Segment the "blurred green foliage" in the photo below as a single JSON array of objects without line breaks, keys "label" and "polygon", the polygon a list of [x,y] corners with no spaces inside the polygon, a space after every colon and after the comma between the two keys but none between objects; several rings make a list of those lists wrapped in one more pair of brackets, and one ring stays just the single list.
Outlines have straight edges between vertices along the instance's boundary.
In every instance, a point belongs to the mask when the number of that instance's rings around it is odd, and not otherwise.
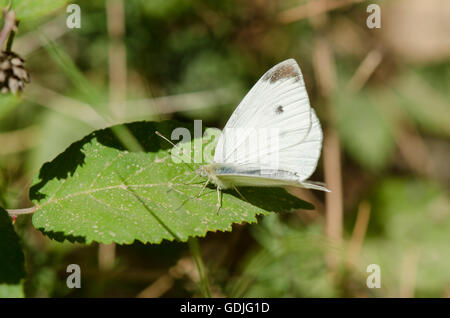
[{"label": "blurred green foliage", "polygon": [[305,226],[301,225],[294,226],[283,223],[277,215],[269,215],[263,219],[260,225],[252,229],[253,235],[260,246],[259,250],[248,255],[243,269],[238,278],[231,280],[228,285],[228,296],[233,297],[273,297],[336,297],[338,293],[327,276],[327,265],[325,261],[326,240],[321,231],[321,227],[316,225]]},{"label": "blurred green foliage", "polygon": [[16,11],[17,19],[22,20],[31,21],[35,19],[38,19],[58,9],[68,1],[66,0],[37,0],[33,1],[25,0],[0,0],[0,7],[3,8],[7,7],[8,4],[11,4],[11,7]]},{"label": "blurred green foliage", "polygon": [[[409,283],[401,280],[414,279],[416,293],[416,297],[434,297],[445,294],[450,275],[448,270],[450,263],[450,251],[448,247],[448,237],[450,229],[450,212],[449,208],[450,202],[448,194],[442,186],[431,181],[413,180],[398,178],[387,178],[378,186],[373,195],[373,213],[374,223],[380,224],[379,233],[370,232],[363,254],[363,258],[390,270],[383,272],[383,278],[387,283],[387,296],[397,296],[401,285]],[[409,267],[418,273],[416,277],[404,278],[402,274],[408,271]],[[382,235],[380,240],[380,231]]]}]

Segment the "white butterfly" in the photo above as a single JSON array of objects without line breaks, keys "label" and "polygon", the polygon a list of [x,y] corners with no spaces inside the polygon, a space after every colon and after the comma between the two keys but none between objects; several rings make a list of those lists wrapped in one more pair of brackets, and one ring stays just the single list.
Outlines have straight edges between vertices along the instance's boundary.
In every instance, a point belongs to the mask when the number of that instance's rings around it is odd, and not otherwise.
[{"label": "white butterfly", "polygon": [[244,186],[269,187],[294,186],[325,191],[329,191],[323,184],[307,180],[315,170],[320,156],[323,136],[320,124],[314,110],[310,106],[309,100],[300,68],[294,59],[288,59],[274,66],[264,74],[243,99],[229,119],[216,145],[213,163],[201,166],[196,172],[200,175],[209,178],[202,190],[211,182],[217,186],[218,194],[218,204],[219,210],[221,205],[221,189],[233,188],[240,194],[236,187]]}]

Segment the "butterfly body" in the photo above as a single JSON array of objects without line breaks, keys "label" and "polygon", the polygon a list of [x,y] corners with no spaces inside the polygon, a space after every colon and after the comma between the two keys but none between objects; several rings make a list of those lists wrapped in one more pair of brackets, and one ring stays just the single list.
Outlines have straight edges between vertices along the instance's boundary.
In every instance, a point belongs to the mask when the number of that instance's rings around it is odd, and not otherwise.
[{"label": "butterfly body", "polygon": [[208,177],[211,182],[222,189],[227,189],[235,187],[250,186],[276,187],[277,186],[301,186],[299,176],[292,172],[276,170],[262,170],[256,167],[246,166],[241,167],[232,165],[213,163],[213,164],[201,166],[197,171],[198,174],[204,177]]}]

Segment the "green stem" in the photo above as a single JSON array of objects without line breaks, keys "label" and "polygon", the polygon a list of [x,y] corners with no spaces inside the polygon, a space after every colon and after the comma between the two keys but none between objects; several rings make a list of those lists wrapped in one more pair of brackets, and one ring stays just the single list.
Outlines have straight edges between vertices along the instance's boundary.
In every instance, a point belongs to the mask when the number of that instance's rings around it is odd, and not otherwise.
[{"label": "green stem", "polygon": [[202,258],[198,240],[197,238],[190,238],[188,242],[191,254],[194,259],[199,275],[200,278],[201,288],[202,293],[203,297],[207,297],[210,298],[211,296],[208,279],[205,271],[205,267]]}]

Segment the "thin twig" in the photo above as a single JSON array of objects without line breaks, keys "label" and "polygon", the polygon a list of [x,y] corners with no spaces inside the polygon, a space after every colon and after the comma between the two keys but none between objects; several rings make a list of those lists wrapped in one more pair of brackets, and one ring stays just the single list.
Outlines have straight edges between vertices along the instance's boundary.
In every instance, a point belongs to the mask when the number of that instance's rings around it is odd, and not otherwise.
[{"label": "thin twig", "polygon": [[161,296],[173,287],[174,283],[174,281],[173,277],[169,274],[165,274],[161,276],[149,286],[142,291],[137,295],[137,298],[156,298]]},{"label": "thin twig", "polygon": [[374,49],[369,52],[361,63],[352,77],[348,83],[348,87],[352,92],[356,92],[360,90],[365,84],[376,69],[380,64],[384,55],[378,50]]},{"label": "thin twig", "polygon": [[111,124],[98,113],[96,112],[94,107],[81,101],[59,93],[46,87],[42,86],[35,81],[23,94],[23,98],[47,108],[80,121],[98,129],[107,127]]},{"label": "thin twig", "polygon": [[[123,0],[111,0],[106,2],[107,23],[109,39],[109,104],[111,112],[115,118],[121,118],[126,99],[126,83],[127,79],[126,56],[126,50],[123,42],[123,38],[125,26],[125,22],[124,5]],[[100,244],[98,252],[99,265],[101,269],[109,270],[114,266],[116,251],[116,246],[113,242],[112,244]],[[130,136],[127,131],[120,126],[115,128],[116,134],[119,138]],[[134,138],[127,139],[127,146],[135,142]],[[137,142],[137,148],[141,147]]]},{"label": "thin twig", "polygon": [[44,34],[49,41],[55,41],[60,38],[72,29],[65,27],[65,23],[66,19],[65,16],[58,16],[38,28],[28,32],[20,36],[15,39],[15,50],[21,53],[22,56],[26,56],[34,52],[43,46],[48,43],[41,40],[41,35]]},{"label": "thin twig", "polygon": [[21,209],[10,209],[6,210],[10,216],[16,216],[28,214],[31,214],[37,211],[37,206],[33,206],[33,207]]},{"label": "thin twig", "polygon": [[115,248],[115,243],[110,243],[112,244],[99,244],[98,253],[98,259],[99,269],[102,271],[109,271],[113,269],[115,262],[115,257],[116,253]]},{"label": "thin twig", "polygon": [[308,1],[307,3],[297,7],[289,9],[280,13],[278,17],[279,22],[286,24],[298,21],[303,19],[308,18],[341,8],[357,3],[364,1],[365,0],[332,0],[334,1],[326,0],[317,0],[315,1]]},{"label": "thin twig", "polygon": [[431,172],[431,162],[427,145],[414,126],[406,122],[404,122],[395,129],[395,136],[397,147],[407,166],[419,176],[425,176]]},{"label": "thin twig", "polygon": [[[329,101],[331,95],[336,88],[336,73],[333,52],[326,38],[322,36],[317,38],[314,44],[314,53],[313,64],[317,85],[320,89],[320,93],[323,99],[323,106],[329,108],[329,128],[325,134],[323,150],[324,166],[324,174],[325,182],[332,192],[326,193],[326,200],[325,233],[332,246],[339,247],[342,241],[343,223],[343,209],[342,186],[340,143],[338,133],[335,127],[335,110],[330,108]],[[339,261],[335,253],[334,249],[328,249],[326,258],[330,271],[330,275],[334,278],[337,271]],[[322,29],[326,27],[323,21],[317,21],[313,23],[318,30]]]},{"label": "thin twig", "polygon": [[371,207],[369,203],[363,200],[359,206],[356,220],[351,238],[349,243],[349,247],[347,261],[347,266],[354,266],[357,262],[363,243],[369,221]]},{"label": "thin twig", "polygon": [[417,274],[417,269],[419,258],[419,250],[414,249],[410,249],[403,254],[400,271],[399,294],[398,296],[404,298],[414,298],[415,289]]},{"label": "thin twig", "polygon": [[[220,89],[207,90],[175,95],[164,96],[152,98],[127,101],[128,109],[120,120],[126,121],[141,120],[147,117],[171,114],[175,112],[179,112],[195,110],[207,108],[210,105],[217,107],[221,105],[236,102],[232,97],[232,89],[228,88],[218,88]],[[54,111],[84,122],[98,129],[112,125],[117,122],[108,121],[96,112],[93,106],[59,93],[46,87],[42,86],[36,82],[23,93],[23,98],[36,102],[40,105]]]},{"label": "thin twig", "polygon": [[194,260],[190,257],[183,257],[173,266],[169,268],[167,272],[164,274],[159,275],[158,279],[154,280],[151,284],[139,293],[136,297],[139,298],[153,298],[160,297],[172,288],[176,280],[180,279],[185,275],[191,279],[192,281],[197,283],[200,279],[194,263]]},{"label": "thin twig", "polygon": [[107,19],[107,23],[109,38],[109,95],[110,109],[116,118],[122,118],[125,111],[127,90],[127,73],[126,52],[126,48],[124,44],[123,39],[125,32],[125,19],[124,4],[123,0],[111,0],[106,2]]},{"label": "thin twig", "polygon": [[320,90],[322,96],[327,99],[331,94],[335,88],[336,84],[336,76],[335,63],[333,53],[329,43],[327,39],[323,36],[318,36],[314,42],[313,61],[314,72],[316,77],[317,84]]},{"label": "thin twig", "polygon": [[0,32],[0,49],[3,49],[4,44],[6,40],[7,40],[10,33],[12,31],[16,29],[16,15],[15,11],[6,11],[4,14],[4,18],[5,20],[4,25],[1,31]]},{"label": "thin twig", "polygon": [[324,147],[324,166],[325,182],[332,192],[326,193],[326,232],[329,239],[335,242],[339,243],[342,239],[343,215],[343,198],[342,187],[341,164],[341,159],[340,144],[338,134],[335,129],[330,128],[325,136]]}]

